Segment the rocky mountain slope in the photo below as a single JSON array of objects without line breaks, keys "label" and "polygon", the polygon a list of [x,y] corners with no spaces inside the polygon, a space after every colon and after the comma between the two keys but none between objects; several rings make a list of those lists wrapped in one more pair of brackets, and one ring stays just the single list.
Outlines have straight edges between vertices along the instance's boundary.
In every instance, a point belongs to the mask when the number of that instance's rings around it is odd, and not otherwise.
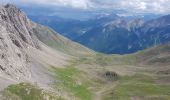
[{"label": "rocky mountain slope", "polygon": [[[0,6],[0,60],[0,72],[1,78],[0,84],[2,84],[5,82],[8,83],[1,86],[1,88],[2,88],[11,83],[26,81],[37,82],[44,85],[50,82],[50,75],[46,70],[45,66],[52,65],[62,66],[66,64],[67,64],[67,60],[72,59],[74,54],[75,55],[92,54],[92,51],[84,47],[65,38],[60,35],[47,27],[39,25],[29,20],[25,14],[19,9],[14,6],[14,5],[9,4],[4,6]],[[47,78],[46,82],[42,81],[43,77]],[[73,53],[72,52],[72,51],[78,51]],[[52,49],[52,47],[54,48],[56,49]]]},{"label": "rocky mountain slope", "polygon": [[3,7],[1,6],[0,12],[1,19],[0,17],[1,23],[1,46],[1,72],[5,73],[5,74],[9,75],[18,79],[21,77],[29,78],[31,76],[30,73],[28,64],[29,62],[29,57],[26,51],[29,47],[36,48],[38,49],[39,47],[38,41],[36,37],[34,36],[31,28],[31,24],[30,22],[23,13],[14,6],[10,5],[7,5]]}]

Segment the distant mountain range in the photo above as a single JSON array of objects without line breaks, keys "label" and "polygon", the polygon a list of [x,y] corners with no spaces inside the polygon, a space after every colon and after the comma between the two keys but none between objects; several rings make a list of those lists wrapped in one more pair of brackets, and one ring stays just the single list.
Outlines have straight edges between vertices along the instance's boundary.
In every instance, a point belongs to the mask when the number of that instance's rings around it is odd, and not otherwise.
[{"label": "distant mountain range", "polygon": [[102,15],[86,21],[80,21],[76,20],[64,19],[56,17],[38,17],[30,16],[30,18],[36,22],[46,25],[50,26],[51,27],[58,32],[72,40],[80,43],[96,51],[104,53],[113,54],[124,54],[137,52],[138,50],[142,50],[149,47],[154,46],[158,44],[163,44],[169,41],[170,41],[170,15],[164,16],[158,18],[154,17],[148,17],[153,19],[151,20],[145,20],[141,18],[136,18],[122,17],[115,14],[110,14],[112,15]]}]

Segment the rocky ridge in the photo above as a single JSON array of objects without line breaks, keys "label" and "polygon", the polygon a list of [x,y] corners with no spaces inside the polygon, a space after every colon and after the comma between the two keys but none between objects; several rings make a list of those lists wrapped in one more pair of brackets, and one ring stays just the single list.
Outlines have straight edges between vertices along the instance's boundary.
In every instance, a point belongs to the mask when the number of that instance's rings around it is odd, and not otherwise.
[{"label": "rocky ridge", "polygon": [[17,78],[15,79],[20,79],[21,77],[30,78],[30,70],[28,65],[29,61],[29,57],[25,50],[29,48],[29,47],[38,48],[38,41],[36,37],[33,34],[31,26],[31,22],[22,11],[18,9],[13,5],[7,4],[9,5],[4,6],[0,6],[0,48],[0,54],[1,58],[0,63],[0,67],[1,73],[4,73],[8,75]]}]

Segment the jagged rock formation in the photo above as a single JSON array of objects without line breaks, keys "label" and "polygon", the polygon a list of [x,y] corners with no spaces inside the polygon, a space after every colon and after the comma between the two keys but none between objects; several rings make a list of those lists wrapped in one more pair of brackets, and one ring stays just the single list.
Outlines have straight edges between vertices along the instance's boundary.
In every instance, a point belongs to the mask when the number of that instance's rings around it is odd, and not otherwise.
[{"label": "jagged rock formation", "polygon": [[0,68],[1,72],[5,72],[4,73],[16,78],[19,79],[22,77],[26,77],[29,78],[30,76],[30,70],[28,65],[29,61],[29,57],[27,53],[26,54],[26,49],[30,47],[38,48],[38,42],[36,38],[33,34],[33,32],[31,26],[31,22],[22,11],[16,8],[15,6],[8,4],[8,5],[0,7],[0,40],[0,54],[1,58],[0,63]]}]

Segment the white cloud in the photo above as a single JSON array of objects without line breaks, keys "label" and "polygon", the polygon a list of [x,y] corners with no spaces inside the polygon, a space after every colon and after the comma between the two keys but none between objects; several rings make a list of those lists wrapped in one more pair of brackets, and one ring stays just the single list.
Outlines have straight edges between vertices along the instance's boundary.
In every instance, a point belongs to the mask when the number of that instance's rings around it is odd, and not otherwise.
[{"label": "white cloud", "polygon": [[93,3],[89,0],[4,0],[4,2],[11,2],[17,4],[28,5],[32,4],[36,5],[37,3],[37,5],[48,6],[60,6],[69,7],[82,9],[86,9],[91,8],[93,7]]},{"label": "white cloud", "polygon": [[120,5],[123,9],[123,7],[128,10],[134,12],[139,13],[137,12],[142,13],[140,12],[145,13],[170,13],[170,7],[169,3],[170,5],[170,0],[122,0],[120,1]]},{"label": "white cloud", "polygon": [[47,4],[55,6],[55,5],[58,6],[63,6],[76,8],[87,9],[93,7],[93,4],[88,0],[40,0],[42,1],[37,0],[40,1],[36,3],[38,3]]},{"label": "white cloud", "polygon": [[9,1],[23,5],[36,4],[45,6],[55,6],[70,7],[80,9],[111,9],[115,10],[119,9],[120,10],[124,10],[131,13],[170,13],[170,0],[0,0],[5,2]]}]

